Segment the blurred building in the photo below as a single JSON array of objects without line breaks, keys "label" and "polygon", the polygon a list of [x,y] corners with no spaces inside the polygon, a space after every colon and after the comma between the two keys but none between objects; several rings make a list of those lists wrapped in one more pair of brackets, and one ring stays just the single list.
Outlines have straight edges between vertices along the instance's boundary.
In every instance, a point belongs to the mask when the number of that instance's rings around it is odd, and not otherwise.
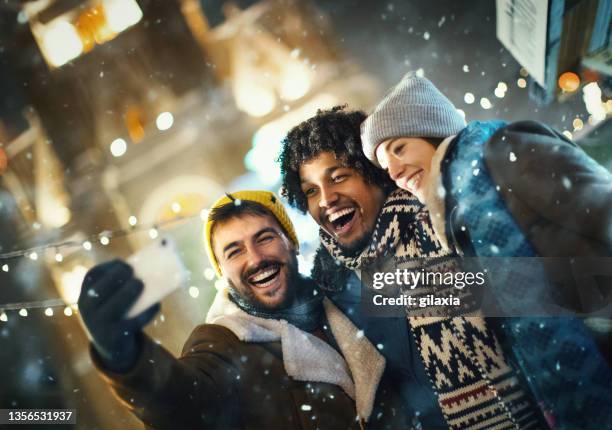
[{"label": "blurred building", "polygon": [[[581,88],[591,83],[601,83],[609,89],[612,72],[610,67],[612,32],[612,0],[556,0],[537,2],[526,0],[511,1],[507,0],[497,0],[497,36],[529,73],[529,94],[532,99],[543,105],[549,104],[554,100],[562,101],[578,93]],[[601,106],[599,109],[589,109],[594,124],[604,120],[607,111]],[[586,90],[587,97],[593,93]]]},{"label": "blurred building", "polygon": [[[129,233],[142,225],[157,225],[179,217],[193,217],[158,231],[174,238],[191,273],[190,288],[169,297],[149,333],[177,355],[191,329],[202,321],[214,292],[213,277],[203,250],[201,219],[197,215],[225,190],[242,184],[278,190],[279,172],[274,162],[282,137],[291,128],[320,109],[346,103],[356,106],[371,105],[380,91],[375,80],[365,75],[335,48],[326,16],[306,2],[274,0],[258,2],[243,10],[228,2],[224,7],[225,21],[210,29],[200,3],[194,0],[36,0],[11,3],[13,10],[2,12],[7,23],[0,31],[4,55],[27,104],[21,130],[12,129],[3,136],[0,185],[5,193],[4,202],[11,201],[11,239],[2,242],[2,252],[61,240],[84,245],[52,249],[11,261],[9,275],[0,272],[10,292],[2,295],[2,304],[61,297],[66,306],[30,311],[27,326],[14,310],[0,309],[9,319],[4,328],[8,342],[18,342],[16,335],[43,324],[38,351],[22,359],[3,358],[3,366],[14,374],[2,404],[14,400],[19,407],[44,404],[38,386],[21,396],[18,382],[29,364],[46,355],[33,378],[42,381],[53,373],[55,403],[79,409],[79,428],[137,428],[141,425],[118,405],[90,365],[85,334],[72,315],[83,275],[94,263],[114,256],[125,257],[151,241],[159,232]],[[29,270],[33,276],[17,276]],[[108,232],[121,231],[121,238]]]}]

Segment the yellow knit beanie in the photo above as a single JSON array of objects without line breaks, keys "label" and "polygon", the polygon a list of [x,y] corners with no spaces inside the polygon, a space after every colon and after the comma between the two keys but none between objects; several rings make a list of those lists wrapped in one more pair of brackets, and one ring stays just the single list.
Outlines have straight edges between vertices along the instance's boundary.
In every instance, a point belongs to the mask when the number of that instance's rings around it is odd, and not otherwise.
[{"label": "yellow knit beanie", "polygon": [[278,222],[288,234],[296,249],[299,249],[299,244],[294,227],[283,205],[278,197],[272,192],[260,190],[245,190],[227,194],[218,199],[212,206],[208,213],[205,234],[205,240],[207,252],[210,262],[218,277],[222,276],[221,269],[213,251],[211,237],[212,230],[214,223],[211,219],[211,214],[213,210],[228,204],[234,204],[238,205],[243,201],[251,201],[262,205],[272,213]]}]

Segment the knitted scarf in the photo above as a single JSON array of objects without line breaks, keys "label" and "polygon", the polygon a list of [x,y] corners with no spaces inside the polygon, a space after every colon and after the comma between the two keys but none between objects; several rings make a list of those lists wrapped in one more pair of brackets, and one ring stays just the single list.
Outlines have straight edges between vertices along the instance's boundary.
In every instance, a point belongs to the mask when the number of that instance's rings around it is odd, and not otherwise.
[{"label": "knitted scarf", "polygon": [[[450,429],[511,428],[537,428],[537,409],[524,390],[515,371],[505,356],[498,340],[484,318],[474,315],[471,309],[466,309],[464,315],[454,318],[419,316],[408,316],[409,325],[444,417]],[[458,257],[442,248],[433,231],[428,213],[413,195],[403,190],[396,190],[388,196],[377,220],[370,244],[360,252],[353,254],[347,253],[332,236],[321,230],[320,239],[322,244],[335,260],[351,270],[368,270],[368,266],[379,263],[381,259],[392,259],[394,268],[404,268],[441,271],[460,270]]]},{"label": "knitted scarf", "polygon": [[307,332],[312,332],[321,326],[323,315],[323,302],[324,295],[319,293],[300,301],[289,308],[280,310],[266,310],[254,306],[243,298],[230,287],[229,292],[230,299],[240,308],[247,313],[253,316],[262,318],[280,320],[285,320],[300,329]]}]

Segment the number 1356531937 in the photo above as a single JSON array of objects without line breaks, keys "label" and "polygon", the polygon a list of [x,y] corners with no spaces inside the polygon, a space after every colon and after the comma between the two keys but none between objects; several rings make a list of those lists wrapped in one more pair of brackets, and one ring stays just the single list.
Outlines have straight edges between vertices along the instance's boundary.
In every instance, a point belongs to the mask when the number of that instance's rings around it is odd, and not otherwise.
[{"label": "number 1356531937", "polygon": [[9,424],[76,424],[76,410],[72,409],[0,409],[0,424],[8,425]]}]

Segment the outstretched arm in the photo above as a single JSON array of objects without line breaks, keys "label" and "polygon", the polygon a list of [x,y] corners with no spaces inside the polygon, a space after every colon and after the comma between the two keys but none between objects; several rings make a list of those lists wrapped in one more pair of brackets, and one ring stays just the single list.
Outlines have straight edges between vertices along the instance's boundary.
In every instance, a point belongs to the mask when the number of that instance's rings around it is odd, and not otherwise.
[{"label": "outstretched arm", "polygon": [[147,425],[155,429],[182,429],[218,427],[224,399],[231,398],[236,371],[227,354],[231,354],[232,334],[226,329],[216,326],[198,326],[186,344],[181,358],[177,359],[143,333],[142,328],[149,323],[159,308],[159,304],[132,319],[125,316],[143,289],[142,282],[135,278],[132,267],[118,260],[95,266],[85,277],[79,300],[79,309],[92,341],[91,355],[95,365],[125,405]]}]

